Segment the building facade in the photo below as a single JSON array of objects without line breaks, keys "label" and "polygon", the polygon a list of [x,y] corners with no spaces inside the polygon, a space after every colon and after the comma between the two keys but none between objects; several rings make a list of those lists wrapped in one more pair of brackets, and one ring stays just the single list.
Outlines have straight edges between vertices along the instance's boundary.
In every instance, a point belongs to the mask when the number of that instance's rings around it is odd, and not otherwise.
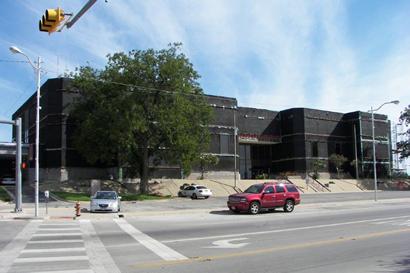
[{"label": "building facade", "polygon": [[[232,176],[236,166],[241,178],[251,179],[263,176],[272,177],[283,174],[312,172],[316,161],[320,161],[323,165],[320,171],[334,173],[334,167],[328,161],[331,154],[342,154],[348,159],[342,168],[353,177],[371,177],[373,172],[371,114],[363,112],[340,113],[304,108],[293,108],[280,111],[275,111],[238,106],[235,98],[206,95],[208,102],[215,112],[213,121],[209,126],[211,141],[208,153],[219,157],[219,163],[209,171],[215,176]],[[71,123],[69,116],[72,104],[80,94],[70,89],[70,80],[66,78],[49,79],[41,88],[40,143],[40,175],[42,179],[54,180],[106,178],[112,174],[114,166],[90,165],[77,153],[72,144],[75,125]],[[378,175],[385,176],[390,173],[392,160],[391,147],[390,122],[385,115],[375,114],[376,158]],[[13,114],[13,119],[19,117],[23,118],[23,141],[31,147],[35,140],[35,93]],[[157,168],[156,175],[160,177],[180,177],[180,167],[163,165]],[[30,169],[34,166],[34,149],[30,148],[28,158]],[[194,169],[194,175],[199,170]]]}]

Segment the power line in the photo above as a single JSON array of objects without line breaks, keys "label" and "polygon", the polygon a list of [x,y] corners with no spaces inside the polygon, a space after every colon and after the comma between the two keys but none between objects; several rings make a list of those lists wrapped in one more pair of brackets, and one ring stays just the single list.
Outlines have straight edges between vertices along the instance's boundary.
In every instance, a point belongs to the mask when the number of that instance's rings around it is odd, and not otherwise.
[{"label": "power line", "polygon": [[11,104],[9,106],[3,113],[3,115],[5,115],[11,111],[16,105],[24,95],[28,94],[27,93],[25,90],[27,90],[32,83],[28,83],[22,90],[21,88],[22,91],[15,101]]},{"label": "power line", "polygon": [[0,62],[5,63],[30,63],[27,61],[22,61],[12,60],[8,60],[0,59]]}]

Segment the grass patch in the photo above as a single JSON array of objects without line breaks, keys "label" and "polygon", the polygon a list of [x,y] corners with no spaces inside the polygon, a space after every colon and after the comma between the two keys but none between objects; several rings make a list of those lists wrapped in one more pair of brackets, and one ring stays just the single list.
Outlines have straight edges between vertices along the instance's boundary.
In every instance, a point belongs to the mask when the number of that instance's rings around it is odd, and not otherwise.
[{"label": "grass patch", "polygon": [[0,200],[5,202],[9,202],[13,200],[12,199],[1,185],[0,190]]},{"label": "grass patch", "polygon": [[61,192],[58,191],[54,192],[54,191],[51,193],[55,195],[59,198],[68,201],[90,201],[90,197],[89,194],[85,193],[79,193]]},{"label": "grass patch", "polygon": [[147,194],[123,194],[119,196],[121,196],[121,200],[124,201],[136,201],[153,200],[170,199],[171,197],[170,195],[164,196],[153,195]]}]

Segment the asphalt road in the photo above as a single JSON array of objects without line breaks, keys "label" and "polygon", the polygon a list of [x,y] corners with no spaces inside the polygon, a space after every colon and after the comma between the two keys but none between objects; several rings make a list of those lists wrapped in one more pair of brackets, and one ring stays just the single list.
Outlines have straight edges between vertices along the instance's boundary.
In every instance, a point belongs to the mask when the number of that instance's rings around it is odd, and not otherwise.
[{"label": "asphalt road", "polygon": [[[192,200],[189,198],[178,198],[160,201],[151,201],[135,202],[123,203],[124,210],[144,210],[148,212],[150,211],[165,210],[172,210],[179,209],[177,210],[190,209],[220,209],[226,207],[227,197],[214,197],[207,199],[202,199]],[[364,200],[374,200],[374,192],[361,192],[359,193],[332,193],[310,194],[302,194],[302,205],[307,204],[323,204],[335,202],[357,201]],[[410,191],[381,191],[377,193],[378,200],[410,198]]]},{"label": "asphalt road", "polygon": [[[37,272],[71,270],[66,272],[88,273],[95,272],[165,272],[169,273],[200,272],[236,273],[293,272],[410,272],[410,204],[408,200],[402,199],[376,202],[359,200],[341,202],[336,206],[326,206],[321,202],[297,207],[293,213],[286,213],[279,211],[257,215],[233,214],[221,207],[207,211],[174,210],[174,213],[157,214],[120,218],[115,214],[102,214],[100,219],[76,221],[45,220],[41,221],[2,221],[0,225],[0,272]],[[192,201],[203,205],[207,203],[196,200],[174,200],[173,203],[187,203]],[[168,210],[171,202],[156,202],[164,206],[164,210]]]}]

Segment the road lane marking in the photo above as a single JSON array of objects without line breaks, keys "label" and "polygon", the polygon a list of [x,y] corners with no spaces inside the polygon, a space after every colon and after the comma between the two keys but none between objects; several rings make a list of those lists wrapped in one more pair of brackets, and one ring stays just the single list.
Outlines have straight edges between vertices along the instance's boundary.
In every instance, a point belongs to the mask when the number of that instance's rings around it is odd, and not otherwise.
[{"label": "road lane marking", "polygon": [[72,239],[74,240],[41,240],[29,241],[26,243],[31,244],[39,244],[62,243],[81,243],[84,241],[82,240],[78,240]]},{"label": "road lane marking", "polygon": [[45,253],[64,252],[84,252],[87,250],[83,247],[78,247],[80,248],[55,248],[37,249],[25,249],[20,252],[22,253]]},{"label": "road lane marking", "polygon": [[254,232],[239,233],[235,234],[219,235],[212,236],[198,237],[187,238],[171,240],[164,240],[160,242],[164,243],[174,243],[192,241],[217,239],[238,237],[258,235],[278,233],[286,232],[290,232],[304,230],[323,228],[330,227],[342,226],[354,224],[369,223],[391,219],[395,219],[410,218],[410,216],[400,216],[398,217],[394,217],[364,220],[337,223],[332,224],[328,224],[309,226],[293,228],[279,229]]},{"label": "road lane marking", "polygon": [[81,233],[42,233],[40,234],[33,234],[32,238],[33,237],[52,237],[69,236],[80,236],[83,234]]},{"label": "road lane marking", "polygon": [[220,260],[231,258],[245,257],[254,256],[261,254],[284,251],[314,247],[318,247],[335,244],[364,240],[381,237],[389,235],[394,235],[402,233],[410,232],[410,228],[405,228],[407,229],[402,229],[390,231],[373,233],[368,234],[359,236],[346,237],[334,239],[296,244],[278,247],[265,248],[247,251],[227,253],[219,255],[211,256],[198,257],[192,258],[188,260],[172,261],[155,261],[142,264],[135,264],[131,266],[134,268],[141,268],[145,269],[184,264],[207,261]]},{"label": "road lane marking", "polygon": [[24,248],[31,237],[34,233],[38,226],[40,222],[38,221],[29,221],[26,225],[17,235],[17,236],[2,249],[0,253],[0,273],[8,272],[13,263],[13,261],[17,258],[19,254]]},{"label": "road lane marking", "polygon": [[163,259],[167,261],[182,260],[187,260],[188,258],[158,241],[140,231],[123,219],[113,219],[118,224],[120,228],[140,243],[150,250]]},{"label": "road lane marking", "polygon": [[70,261],[80,261],[89,260],[89,257],[87,256],[63,256],[61,257],[43,257],[23,258],[18,258],[14,260],[15,265],[16,264],[19,263],[36,263],[51,262]]},{"label": "road lane marking", "polygon": [[80,231],[79,227],[73,228],[44,228],[40,227],[39,230],[40,231]]},{"label": "road lane marking", "polygon": [[401,225],[410,226],[410,220],[407,220],[406,222],[399,224]]},{"label": "road lane marking", "polygon": [[396,221],[398,220],[392,220],[388,221],[385,221],[373,223],[379,225],[380,224],[391,223]]},{"label": "road lane marking", "polygon": [[73,226],[77,227],[79,226],[78,224],[66,223],[44,223],[40,225],[40,228],[48,226]]},{"label": "road lane marking", "polygon": [[229,248],[231,249],[236,248],[240,248],[245,246],[249,244],[250,243],[230,243],[233,241],[237,241],[246,240],[249,238],[232,238],[234,239],[220,240],[212,242],[213,246],[203,247],[206,248]]},{"label": "road lane marking", "polygon": [[95,272],[89,269],[84,269],[80,270],[76,269],[77,270],[71,270],[55,271],[42,271],[30,272],[33,273],[93,273]]},{"label": "road lane marking", "polygon": [[104,273],[121,273],[111,256],[108,252],[98,236],[91,221],[86,219],[82,220],[81,218],[80,222],[80,226],[83,233],[84,243],[89,260],[90,266],[93,272]]}]

